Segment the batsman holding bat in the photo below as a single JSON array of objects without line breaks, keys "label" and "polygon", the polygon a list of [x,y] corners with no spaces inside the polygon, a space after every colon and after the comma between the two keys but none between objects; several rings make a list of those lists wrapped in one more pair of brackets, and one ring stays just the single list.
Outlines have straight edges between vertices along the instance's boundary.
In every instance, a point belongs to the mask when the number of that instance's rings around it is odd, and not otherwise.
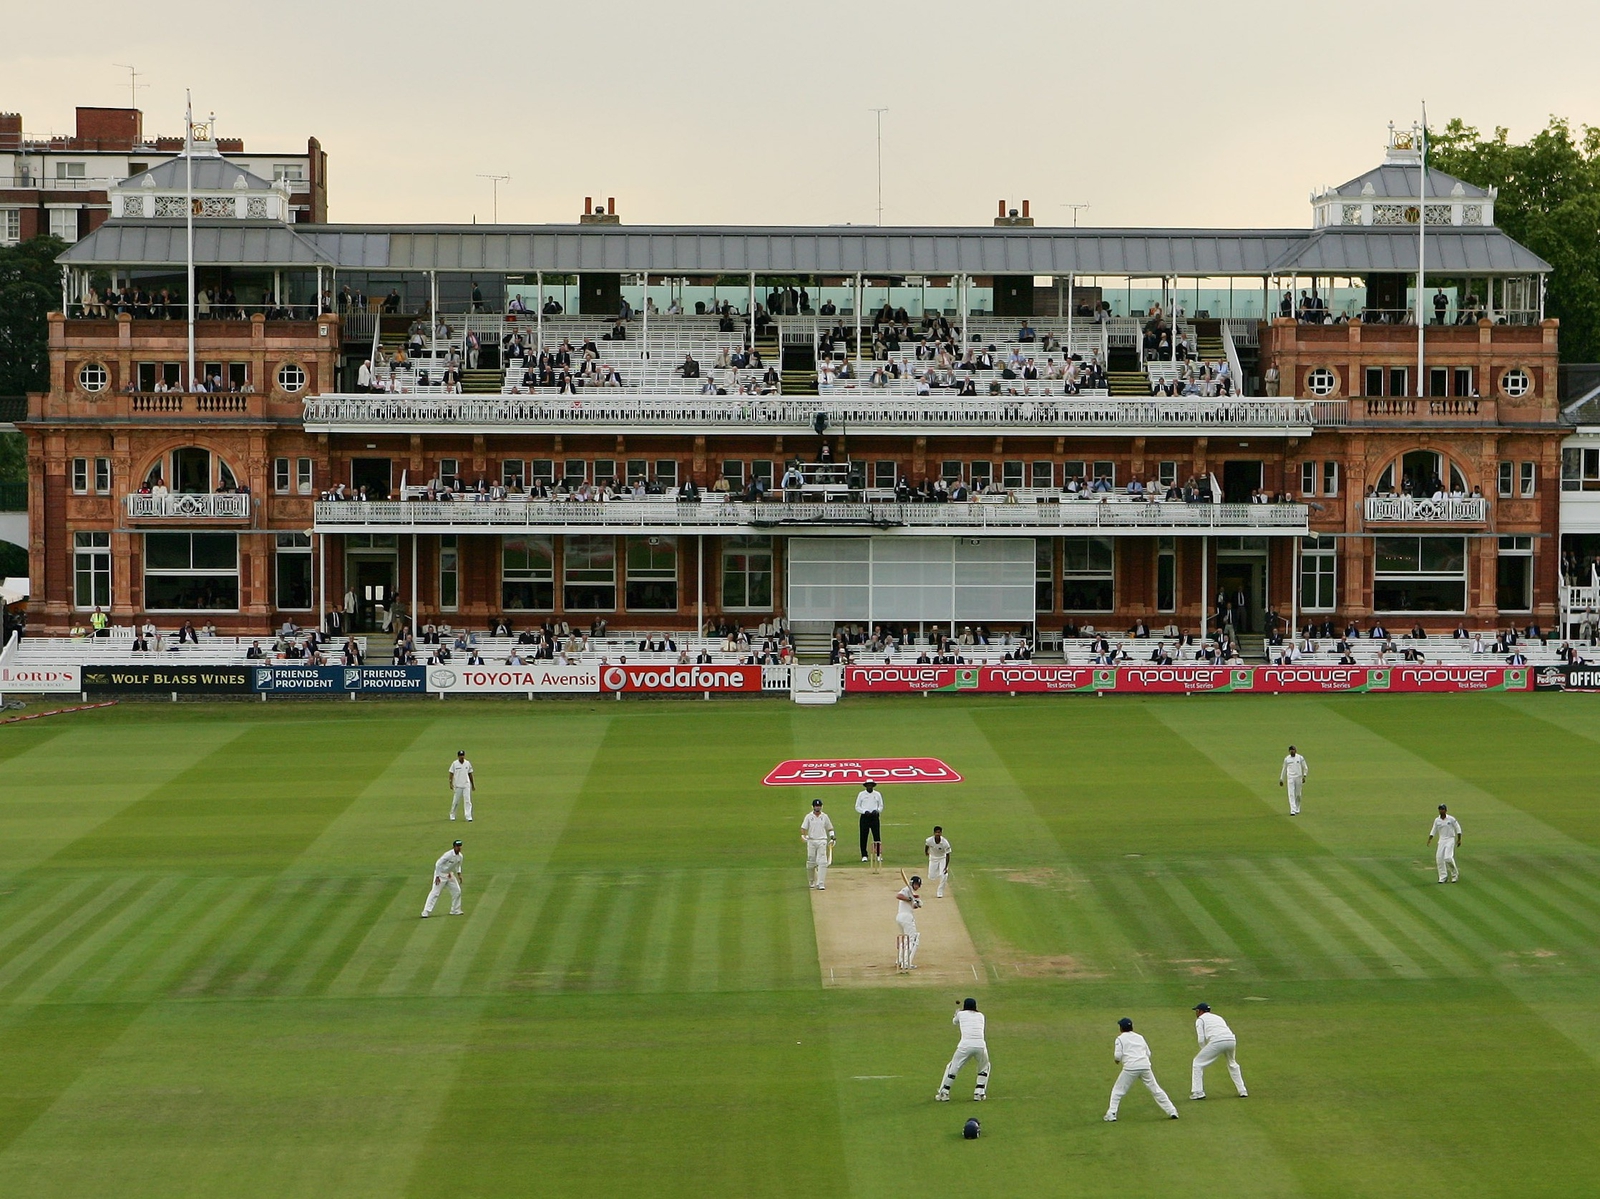
[{"label": "batsman holding bat", "polygon": [[897,940],[897,967],[899,971],[906,972],[917,968],[914,961],[919,939],[914,913],[921,905],[919,894],[922,883],[920,876],[913,875],[907,880],[903,870],[899,873],[906,885],[897,893],[898,908],[896,919],[900,930]]},{"label": "batsman holding bat", "polygon": [[827,868],[831,860],[835,831],[831,820],[823,811],[823,800],[815,799],[812,804],[812,810],[801,822],[802,839],[807,849],[807,865],[808,881],[811,888],[824,891]]}]

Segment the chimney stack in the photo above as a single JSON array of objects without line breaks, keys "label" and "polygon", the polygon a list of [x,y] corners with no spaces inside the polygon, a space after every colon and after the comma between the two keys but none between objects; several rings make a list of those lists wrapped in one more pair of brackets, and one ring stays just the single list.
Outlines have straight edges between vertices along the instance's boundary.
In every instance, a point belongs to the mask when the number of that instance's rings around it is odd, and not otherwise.
[{"label": "chimney stack", "polygon": [[587,197],[586,195],[584,203],[584,213],[585,217],[593,215],[593,204],[592,197]]},{"label": "chimney stack", "polygon": [[620,224],[620,219],[616,214],[616,202],[615,197],[607,197],[603,204],[595,204],[592,197],[585,197],[584,213],[580,218],[580,224]]},{"label": "chimney stack", "polygon": [[1030,202],[1024,199],[1021,203],[1020,214],[1018,209],[1007,209],[1007,202],[1002,199],[999,203],[998,214],[994,221],[995,227],[1025,227],[1032,226],[1034,222],[1030,214]]}]

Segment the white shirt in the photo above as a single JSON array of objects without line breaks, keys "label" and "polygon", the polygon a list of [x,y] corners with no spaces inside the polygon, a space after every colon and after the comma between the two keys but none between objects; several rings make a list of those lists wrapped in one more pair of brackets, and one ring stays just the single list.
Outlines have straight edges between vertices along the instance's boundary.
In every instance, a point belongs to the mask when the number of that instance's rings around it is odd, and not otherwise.
[{"label": "white shirt", "polygon": [[897,899],[899,903],[897,911],[897,919],[914,919],[913,891],[909,885],[897,892]]},{"label": "white shirt", "polygon": [[931,836],[925,840],[927,855],[930,860],[938,859],[942,860],[949,855],[951,847],[949,841],[943,838],[937,839]]},{"label": "white shirt", "polygon": [[460,789],[469,788],[471,784],[472,765],[469,760],[458,759],[450,763],[449,770],[453,787]]},{"label": "white shirt", "polygon": [[1149,1048],[1143,1037],[1135,1032],[1121,1032],[1114,1042],[1114,1059],[1122,1064],[1125,1070],[1149,1069],[1151,1065]]},{"label": "white shirt", "polygon": [[1204,1046],[1208,1041],[1222,1039],[1235,1039],[1231,1030],[1224,1020],[1214,1013],[1208,1012],[1200,1015],[1196,1021],[1196,1031],[1199,1044]]},{"label": "white shirt", "polygon": [[956,1012],[951,1022],[961,1029],[959,1047],[975,1046],[980,1047],[985,1046],[985,1016],[981,1012],[962,1010]]},{"label": "white shirt", "polygon": [[871,791],[864,789],[858,792],[855,802],[855,810],[860,814],[872,812],[881,812],[883,807],[883,796],[875,790]]},{"label": "white shirt", "polygon": [[442,878],[448,874],[459,873],[464,860],[463,854],[453,849],[444,854],[437,860],[434,871],[435,877]]},{"label": "white shirt", "polygon": [[1306,760],[1302,755],[1295,753],[1285,757],[1280,772],[1280,781],[1296,781],[1301,780],[1308,776],[1308,766]]},{"label": "white shirt", "polygon": [[1455,817],[1451,816],[1437,817],[1433,822],[1430,835],[1438,838],[1440,846],[1453,846],[1462,833],[1461,827]]},{"label": "white shirt", "polygon": [[834,829],[830,818],[824,812],[814,812],[806,815],[802,820],[801,828],[807,839],[814,841],[825,841],[834,838]]}]

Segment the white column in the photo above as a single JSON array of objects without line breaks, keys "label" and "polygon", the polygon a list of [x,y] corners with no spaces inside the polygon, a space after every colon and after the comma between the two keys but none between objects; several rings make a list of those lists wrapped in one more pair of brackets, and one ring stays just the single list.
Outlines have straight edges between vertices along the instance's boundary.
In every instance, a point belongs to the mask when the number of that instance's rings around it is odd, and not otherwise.
[{"label": "white column", "polygon": [[857,365],[861,360],[861,310],[863,297],[861,273],[857,271],[854,282],[854,294],[853,311],[855,336],[854,355]]},{"label": "white column", "polygon": [[753,347],[756,334],[754,319],[754,311],[756,303],[755,272],[750,270],[748,278],[748,301],[746,319],[748,334],[748,346]]},{"label": "white column", "polygon": [[642,324],[642,345],[641,350],[643,358],[650,358],[648,341],[649,287],[648,271],[643,273]]},{"label": "white column", "polygon": [[704,574],[704,560],[703,549],[704,535],[699,533],[696,537],[697,555],[697,562],[696,575],[697,580],[696,597],[696,636],[702,635],[704,628],[704,611],[703,596]]},{"label": "white column", "polygon": [[1075,276],[1072,272],[1067,275],[1066,302],[1066,337],[1065,356],[1070,357],[1072,350],[1073,314],[1074,305],[1073,296]]},{"label": "white column", "polygon": [[326,533],[317,533],[318,549],[318,597],[319,633],[326,633]]},{"label": "white column", "polygon": [[537,271],[536,276],[537,291],[536,302],[536,353],[542,353],[542,333],[544,297],[542,271]]},{"label": "white column", "polygon": [[414,531],[411,540],[412,559],[411,564],[411,607],[409,615],[409,622],[414,642],[416,640],[418,627],[417,619],[418,613],[417,607],[418,599],[418,545],[419,535]]},{"label": "white column", "polygon": [[1204,641],[1207,633],[1210,608],[1208,565],[1208,538],[1202,534],[1200,541],[1201,563],[1201,582],[1200,593],[1202,602],[1201,623],[1201,640]]},{"label": "white column", "polygon": [[1290,585],[1291,605],[1291,645],[1298,632],[1298,597],[1300,581],[1299,576],[1300,569],[1299,561],[1301,542],[1301,537],[1297,534],[1292,538],[1291,559],[1291,581]]}]

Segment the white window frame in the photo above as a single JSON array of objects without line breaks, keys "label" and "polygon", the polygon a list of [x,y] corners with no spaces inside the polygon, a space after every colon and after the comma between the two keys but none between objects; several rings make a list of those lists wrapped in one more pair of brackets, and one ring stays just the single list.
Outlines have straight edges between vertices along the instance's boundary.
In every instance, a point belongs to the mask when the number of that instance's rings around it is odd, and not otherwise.
[{"label": "white window frame", "polygon": [[315,490],[314,461],[311,457],[300,457],[296,459],[297,476],[296,481],[298,495],[313,495]]},{"label": "white window frame", "polygon": [[1306,386],[1309,393],[1314,396],[1320,398],[1331,395],[1338,387],[1338,377],[1335,371],[1331,368],[1323,366],[1313,368],[1306,373]]},{"label": "white window frame", "polygon": [[1503,460],[1498,463],[1497,472],[1497,493],[1502,498],[1509,498],[1514,494],[1515,480],[1515,462]]},{"label": "white window frame", "polygon": [[1532,378],[1528,371],[1520,367],[1511,367],[1501,375],[1501,388],[1503,393],[1510,398],[1520,398],[1528,394],[1532,389]]},{"label": "white window frame", "polygon": [[71,460],[70,485],[72,493],[78,495],[85,495],[89,493],[90,487],[89,459],[85,457],[75,457]]},{"label": "white window frame", "polygon": [[[1088,613],[1113,612],[1116,608],[1116,540],[1108,537],[1069,537],[1062,539],[1062,578],[1061,611],[1071,613]],[[1107,582],[1111,583],[1110,600],[1108,606],[1091,608],[1068,604],[1067,589],[1072,582]],[[1076,570],[1072,565],[1072,552],[1077,543],[1085,543],[1084,567]],[[1095,565],[1093,560],[1097,555],[1097,550],[1104,550],[1109,556],[1109,563],[1103,567]]]},{"label": "white window frame", "polygon": [[[1502,535],[1497,538],[1496,588],[1495,597],[1498,610],[1505,612],[1529,612],[1533,608],[1534,574],[1532,536]],[[1499,559],[1525,559],[1527,563],[1524,588],[1525,592],[1524,600],[1518,607],[1499,607],[1500,590]]]},{"label": "white window frame", "polygon": [[286,362],[279,366],[276,376],[276,380],[280,390],[289,393],[296,393],[304,389],[308,382],[308,375],[304,368],[296,362]]},{"label": "white window frame", "polygon": [[0,208],[0,245],[13,245],[20,242],[21,208]]},{"label": "white window frame", "polygon": [[[1313,536],[1301,538],[1301,552],[1299,585],[1300,610],[1307,612],[1328,612],[1337,608],[1337,538]],[[1308,578],[1311,585],[1313,602],[1307,602],[1307,588]]]},{"label": "white window frame", "polygon": [[[677,537],[668,535],[655,536],[630,536],[625,538],[623,550],[624,582],[623,595],[625,610],[632,612],[677,612],[681,601],[678,575],[679,555]],[[656,606],[635,605],[629,592],[635,582],[646,584],[671,582],[673,601],[672,605]],[[633,551],[640,547],[652,561],[659,555],[670,552],[671,558],[670,570],[654,565],[635,569],[632,562]]]},{"label": "white window frame", "polygon": [[1521,461],[1518,465],[1518,483],[1520,496],[1524,498],[1530,498],[1535,496],[1537,491],[1537,467],[1535,462],[1529,461]]},{"label": "white window frame", "polygon": [[[439,537],[437,572],[437,606],[440,612],[455,612],[459,610],[460,597],[459,550],[457,534],[444,534]],[[448,579],[450,596],[447,601],[446,579]]]},{"label": "white window frame", "polygon": [[91,394],[103,393],[110,385],[110,371],[100,362],[86,362],[80,366],[77,376],[78,385],[82,390]]},{"label": "white window frame", "polygon": [[1339,473],[1339,463],[1335,460],[1325,460],[1323,464],[1322,481],[1323,490],[1322,495],[1332,497],[1338,495],[1340,486]]},{"label": "white window frame", "polygon": [[275,494],[289,494],[291,482],[290,459],[286,457],[276,457],[273,463],[273,490]]},{"label": "white window frame", "polygon": [[[1373,611],[1386,615],[1401,614],[1443,615],[1448,614],[1463,614],[1470,601],[1471,561],[1465,537],[1432,537],[1406,534],[1386,535],[1375,538],[1372,549],[1373,583]],[[1411,609],[1378,607],[1377,587],[1385,580],[1409,580],[1416,583],[1445,582],[1461,585],[1462,606],[1448,609],[1417,608]],[[1398,571],[1380,572],[1378,565],[1378,545],[1385,540],[1416,540],[1419,544],[1419,565],[1417,571]],[[1453,540],[1461,542],[1462,567],[1459,573],[1425,570],[1420,567],[1420,544],[1424,542]]]},{"label": "white window frame", "polygon": [[[273,598],[275,611],[310,611],[314,608],[315,574],[311,560],[312,549],[309,535],[302,533],[280,533],[275,535],[275,551],[273,567]],[[303,559],[308,581],[306,604],[292,607],[282,604],[282,572],[288,559]]]},{"label": "white window frame", "polygon": [[[143,591],[145,598],[144,610],[154,612],[238,612],[244,597],[242,589],[241,562],[243,551],[237,534],[216,532],[211,530],[192,532],[180,530],[164,530],[157,534],[147,533],[143,556]],[[152,577],[177,577],[194,578],[209,577],[234,579],[236,603],[233,608],[159,608],[150,602],[150,581]],[[148,538],[153,535],[188,535],[191,540],[190,560],[192,565],[187,568],[165,567],[150,568],[149,561]],[[195,536],[232,537],[234,545],[234,564],[232,569],[213,567],[193,567],[193,540]]]},{"label": "white window frame", "polygon": [[[724,612],[772,612],[776,583],[776,553],[771,536],[753,535],[736,535],[722,539],[721,554],[720,598]],[[750,578],[760,572],[749,569],[749,559],[765,554],[768,600],[765,604],[750,602]],[[744,577],[743,603],[727,604],[727,581],[733,573]],[[729,571],[729,557],[744,557],[747,564],[743,571]]]},{"label": "white window frame", "polygon": [[93,478],[94,490],[97,495],[109,495],[113,488],[113,474],[111,461],[109,457],[99,456],[94,459],[94,473]]},{"label": "white window frame", "polygon": [[[91,611],[97,606],[109,611],[111,604],[112,565],[109,532],[76,532],[73,538],[73,607],[75,611]],[[87,579],[89,589],[88,602],[83,602],[81,589]]]},{"label": "white window frame", "polygon": [[1317,465],[1315,461],[1308,460],[1301,463],[1301,480],[1300,493],[1305,496],[1316,496]]}]

